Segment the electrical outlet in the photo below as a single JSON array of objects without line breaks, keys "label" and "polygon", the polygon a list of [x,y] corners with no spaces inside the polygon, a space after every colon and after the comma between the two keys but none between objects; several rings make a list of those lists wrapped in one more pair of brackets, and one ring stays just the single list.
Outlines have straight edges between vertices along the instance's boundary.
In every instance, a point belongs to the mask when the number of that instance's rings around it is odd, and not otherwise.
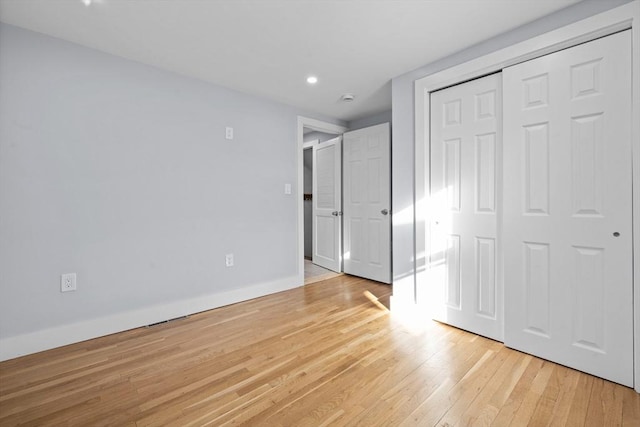
[{"label": "electrical outlet", "polygon": [[234,129],[231,127],[226,127],[225,131],[225,135],[226,139],[231,140],[233,140],[234,136]]},{"label": "electrical outlet", "polygon": [[285,183],[284,188],[284,194],[288,195],[292,194],[292,185],[289,183]]},{"label": "electrical outlet", "polygon": [[234,264],[234,256],[231,252],[231,254],[226,254],[225,259],[225,263],[226,267],[232,267]]},{"label": "electrical outlet", "polygon": [[69,273],[61,275],[60,290],[62,292],[66,292],[75,291],[77,290],[76,273]]}]

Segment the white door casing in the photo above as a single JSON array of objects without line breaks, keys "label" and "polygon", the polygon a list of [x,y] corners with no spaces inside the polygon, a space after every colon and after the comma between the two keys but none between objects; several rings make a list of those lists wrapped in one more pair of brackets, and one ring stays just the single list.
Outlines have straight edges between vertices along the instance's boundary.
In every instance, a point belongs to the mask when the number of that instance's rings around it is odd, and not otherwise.
[{"label": "white door casing", "polygon": [[391,241],[390,156],[390,138],[389,123],[378,125],[345,133],[343,146],[344,160],[344,272],[353,275],[385,283],[391,283]]},{"label": "white door casing", "polygon": [[341,206],[342,202],[341,161],[341,136],[313,146],[313,169],[314,173],[313,188],[313,223],[312,227],[313,243],[312,262],[318,265],[336,272],[340,272],[342,267],[342,242]]},{"label": "white door casing", "polygon": [[341,134],[347,130],[346,127],[302,116],[298,116],[297,121],[297,143],[295,148],[296,154],[297,171],[296,188],[297,221],[296,231],[297,237],[297,248],[296,262],[297,266],[296,273],[293,279],[300,287],[304,285],[304,208],[303,193],[303,151],[306,146],[305,141],[305,131],[309,130],[326,133]]},{"label": "white door casing", "polygon": [[507,68],[504,72],[504,178],[505,345],[629,386],[633,386],[632,198],[631,121],[631,42],[629,30]]},{"label": "white door casing", "polygon": [[430,311],[434,319],[499,341],[503,341],[502,284],[501,280],[500,243],[498,234],[499,212],[501,207],[500,190],[501,116],[501,74],[498,73],[431,93],[431,184],[429,205],[431,209],[429,256]]}]

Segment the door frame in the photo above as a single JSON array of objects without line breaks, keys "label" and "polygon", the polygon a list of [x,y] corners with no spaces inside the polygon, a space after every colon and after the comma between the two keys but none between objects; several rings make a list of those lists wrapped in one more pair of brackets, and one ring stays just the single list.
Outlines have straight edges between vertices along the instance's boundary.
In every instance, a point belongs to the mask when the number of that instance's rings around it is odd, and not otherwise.
[{"label": "door frame", "polygon": [[[501,70],[506,67],[532,59],[627,29],[631,29],[632,47],[632,82],[640,82],[640,0],[628,3],[563,27],[444,70],[415,81],[415,177],[414,188],[415,260],[414,271],[415,277],[413,299],[415,304],[420,304],[418,288],[424,286],[427,274],[426,254],[428,238],[428,226],[427,209],[430,184],[429,179],[430,113],[430,92]],[[634,251],[640,251],[640,122],[632,122],[631,138],[632,160],[633,210],[632,214],[633,244]],[[633,265],[633,279],[634,301],[634,330],[634,386],[636,391],[640,393],[640,256],[634,256]],[[632,84],[632,117],[637,117],[640,113],[640,87]],[[419,260],[417,254],[422,254]]]},{"label": "door frame", "polygon": [[297,181],[296,190],[294,194],[297,199],[296,205],[298,213],[297,226],[297,238],[298,242],[297,255],[297,280],[300,286],[304,286],[304,213],[303,190],[303,165],[304,135],[304,128],[311,129],[320,132],[336,134],[342,134],[348,130],[348,127],[302,116],[298,116],[297,121],[297,140],[296,147],[297,169]]}]

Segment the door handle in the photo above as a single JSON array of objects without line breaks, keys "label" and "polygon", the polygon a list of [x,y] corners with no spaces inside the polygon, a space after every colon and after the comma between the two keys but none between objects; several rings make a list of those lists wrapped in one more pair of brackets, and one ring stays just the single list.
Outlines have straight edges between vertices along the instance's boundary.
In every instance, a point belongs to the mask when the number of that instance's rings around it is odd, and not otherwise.
[{"label": "door handle", "polygon": [[342,212],[340,211],[333,211],[332,214],[334,216],[341,216],[342,214]]},{"label": "door handle", "polygon": [[389,213],[388,209],[382,209],[381,212],[382,215],[388,215]]}]

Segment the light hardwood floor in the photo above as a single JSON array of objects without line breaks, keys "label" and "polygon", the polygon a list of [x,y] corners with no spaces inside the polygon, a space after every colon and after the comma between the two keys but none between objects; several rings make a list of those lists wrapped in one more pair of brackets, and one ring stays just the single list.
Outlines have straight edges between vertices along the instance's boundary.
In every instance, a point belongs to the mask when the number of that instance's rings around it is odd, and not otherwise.
[{"label": "light hardwood floor", "polygon": [[401,317],[386,311],[391,287],[348,276],[342,276],[301,288],[194,315],[186,319],[126,332],[0,363],[0,425],[159,426],[245,425],[254,426],[430,426],[477,425],[516,426],[609,425],[640,426],[640,397],[633,390],[509,349],[496,342],[428,320],[421,326],[403,321]]}]

